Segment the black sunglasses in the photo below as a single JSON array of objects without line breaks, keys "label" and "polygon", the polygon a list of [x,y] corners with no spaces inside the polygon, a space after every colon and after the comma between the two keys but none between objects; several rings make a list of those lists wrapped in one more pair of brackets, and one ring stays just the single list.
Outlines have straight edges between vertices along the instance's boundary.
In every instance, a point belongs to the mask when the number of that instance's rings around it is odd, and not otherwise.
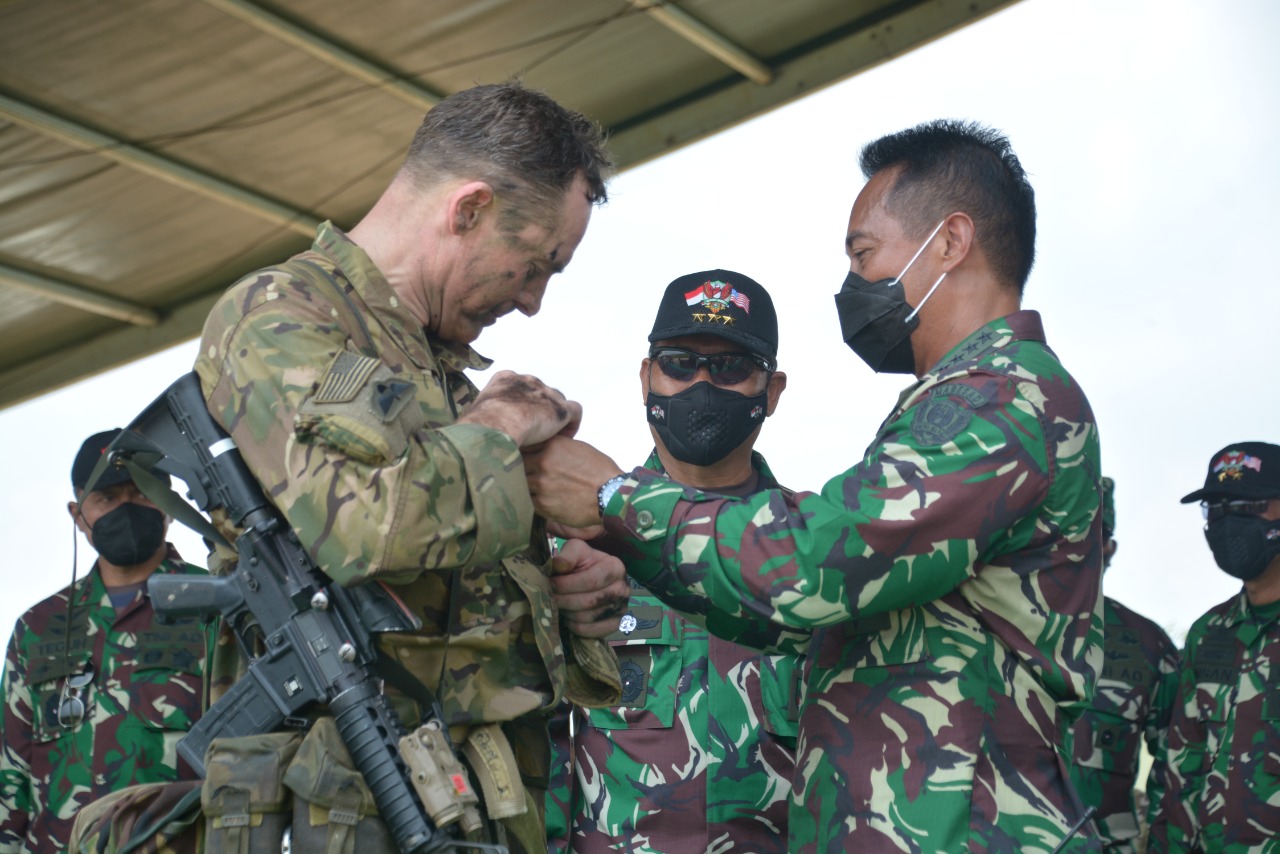
[{"label": "black sunglasses", "polygon": [[666,376],[678,382],[687,382],[693,379],[701,367],[706,366],[712,383],[719,386],[731,386],[745,381],[758,371],[772,372],[774,368],[773,363],[765,357],[746,353],[701,354],[675,347],[663,347],[651,350],[650,359],[655,362]]},{"label": "black sunglasses", "polygon": [[1202,514],[1207,521],[1212,522],[1217,521],[1229,515],[1254,516],[1259,515],[1266,511],[1270,499],[1238,499],[1234,500],[1201,501]]},{"label": "black sunglasses", "polygon": [[59,724],[65,728],[72,729],[79,725],[84,719],[86,711],[85,701],[82,697],[82,691],[91,683],[94,676],[94,670],[91,664],[87,664],[85,672],[67,677],[63,687],[57,714]]}]

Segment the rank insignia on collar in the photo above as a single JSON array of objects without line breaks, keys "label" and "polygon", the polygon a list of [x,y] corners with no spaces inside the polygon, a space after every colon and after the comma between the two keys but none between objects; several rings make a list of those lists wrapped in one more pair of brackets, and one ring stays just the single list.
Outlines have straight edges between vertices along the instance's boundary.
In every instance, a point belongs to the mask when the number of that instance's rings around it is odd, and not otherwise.
[{"label": "rank insignia on collar", "polygon": [[730,305],[738,306],[745,314],[749,314],[750,301],[748,297],[728,284],[717,280],[710,280],[685,294],[686,303],[695,309],[692,317],[696,322],[719,323],[723,325],[732,325],[736,320],[727,313]]}]

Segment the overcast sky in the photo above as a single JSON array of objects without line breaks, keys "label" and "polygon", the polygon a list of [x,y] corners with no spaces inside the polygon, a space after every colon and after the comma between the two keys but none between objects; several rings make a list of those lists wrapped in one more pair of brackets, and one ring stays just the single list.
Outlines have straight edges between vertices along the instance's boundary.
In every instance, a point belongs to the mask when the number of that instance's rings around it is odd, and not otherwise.
[{"label": "overcast sky", "polygon": [[[488,330],[476,347],[500,367],[537,374],[586,406],[581,435],[627,466],[640,464],[649,447],[637,369],[662,289],[678,275],[722,266],[751,275],[772,292],[781,321],[780,363],[791,382],[758,445],[784,484],[811,491],[857,462],[909,377],[873,375],[841,342],[832,299],[849,269],[842,245],[849,209],[863,182],[856,164],[860,145],[885,133],[938,117],[978,120],[1007,132],[1038,192],[1039,251],[1023,305],[1042,312],[1050,344],[1089,394],[1099,422],[1105,472],[1117,479],[1117,556],[1106,578],[1106,592],[1166,627],[1178,643],[1195,617],[1240,588],[1216,568],[1202,535],[1199,509],[1177,501],[1202,483],[1210,454],[1235,440],[1279,441],[1280,410],[1265,353],[1280,313],[1275,259],[1280,191],[1280,5],[1268,0],[1025,0],[1014,7],[890,63],[616,178],[568,272],[554,279],[537,318],[510,316]],[[71,460],[85,435],[127,422],[194,360],[192,343],[0,413],[9,485],[0,501],[6,596],[0,603],[0,638],[27,607],[70,581],[73,530],[66,511]],[[193,563],[204,560],[196,537],[179,530],[171,537]],[[81,542],[81,573],[94,557]]]}]

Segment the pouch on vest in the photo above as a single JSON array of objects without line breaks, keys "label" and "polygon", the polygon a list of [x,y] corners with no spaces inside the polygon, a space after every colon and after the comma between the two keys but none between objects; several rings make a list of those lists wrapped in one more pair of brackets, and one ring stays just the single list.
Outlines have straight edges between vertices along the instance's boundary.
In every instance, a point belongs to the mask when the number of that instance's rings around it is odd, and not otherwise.
[{"label": "pouch on vest", "polygon": [[284,831],[291,821],[289,793],[283,783],[285,772],[298,751],[302,738],[298,732],[285,732],[213,740],[206,755],[206,774],[202,789],[201,803],[205,818],[205,854],[279,854]]},{"label": "pouch on vest", "polygon": [[309,854],[396,854],[398,850],[386,826],[378,817],[375,801],[361,774],[355,767],[332,718],[322,716],[310,729],[284,775],[284,785],[293,792],[292,850]]}]

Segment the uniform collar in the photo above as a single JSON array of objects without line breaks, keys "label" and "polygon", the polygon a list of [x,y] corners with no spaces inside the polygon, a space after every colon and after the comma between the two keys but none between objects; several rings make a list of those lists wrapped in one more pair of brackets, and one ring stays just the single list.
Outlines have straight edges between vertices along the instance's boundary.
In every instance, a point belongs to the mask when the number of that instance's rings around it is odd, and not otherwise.
[{"label": "uniform collar", "polygon": [[941,358],[937,364],[926,373],[922,380],[946,375],[973,364],[986,361],[994,351],[1003,348],[1016,341],[1033,341],[1047,343],[1041,318],[1038,312],[1033,310],[1021,310],[992,321],[976,330],[960,342]]},{"label": "uniform collar", "polygon": [[[760,476],[760,489],[775,489],[781,487],[771,471],[764,457],[758,452],[753,450],[751,456],[751,464],[753,468]],[[655,447],[651,452],[644,465],[645,468],[658,473],[665,477],[669,477],[662,465]]]},{"label": "uniform collar", "polygon": [[483,357],[468,345],[436,340],[424,329],[413,314],[402,304],[383,274],[360,246],[329,220],[319,226],[312,250],[329,258],[347,279],[380,326],[425,369],[437,362],[448,370],[460,371],[464,369],[484,370],[492,365],[492,360]]},{"label": "uniform collar", "polygon": [[[76,607],[102,601],[108,596],[96,559],[89,573],[77,581],[73,593],[76,597]],[[166,543],[167,552],[160,565],[154,570],[154,574],[169,574],[180,571],[185,562],[172,543]],[[148,595],[144,586],[144,599]]]}]

